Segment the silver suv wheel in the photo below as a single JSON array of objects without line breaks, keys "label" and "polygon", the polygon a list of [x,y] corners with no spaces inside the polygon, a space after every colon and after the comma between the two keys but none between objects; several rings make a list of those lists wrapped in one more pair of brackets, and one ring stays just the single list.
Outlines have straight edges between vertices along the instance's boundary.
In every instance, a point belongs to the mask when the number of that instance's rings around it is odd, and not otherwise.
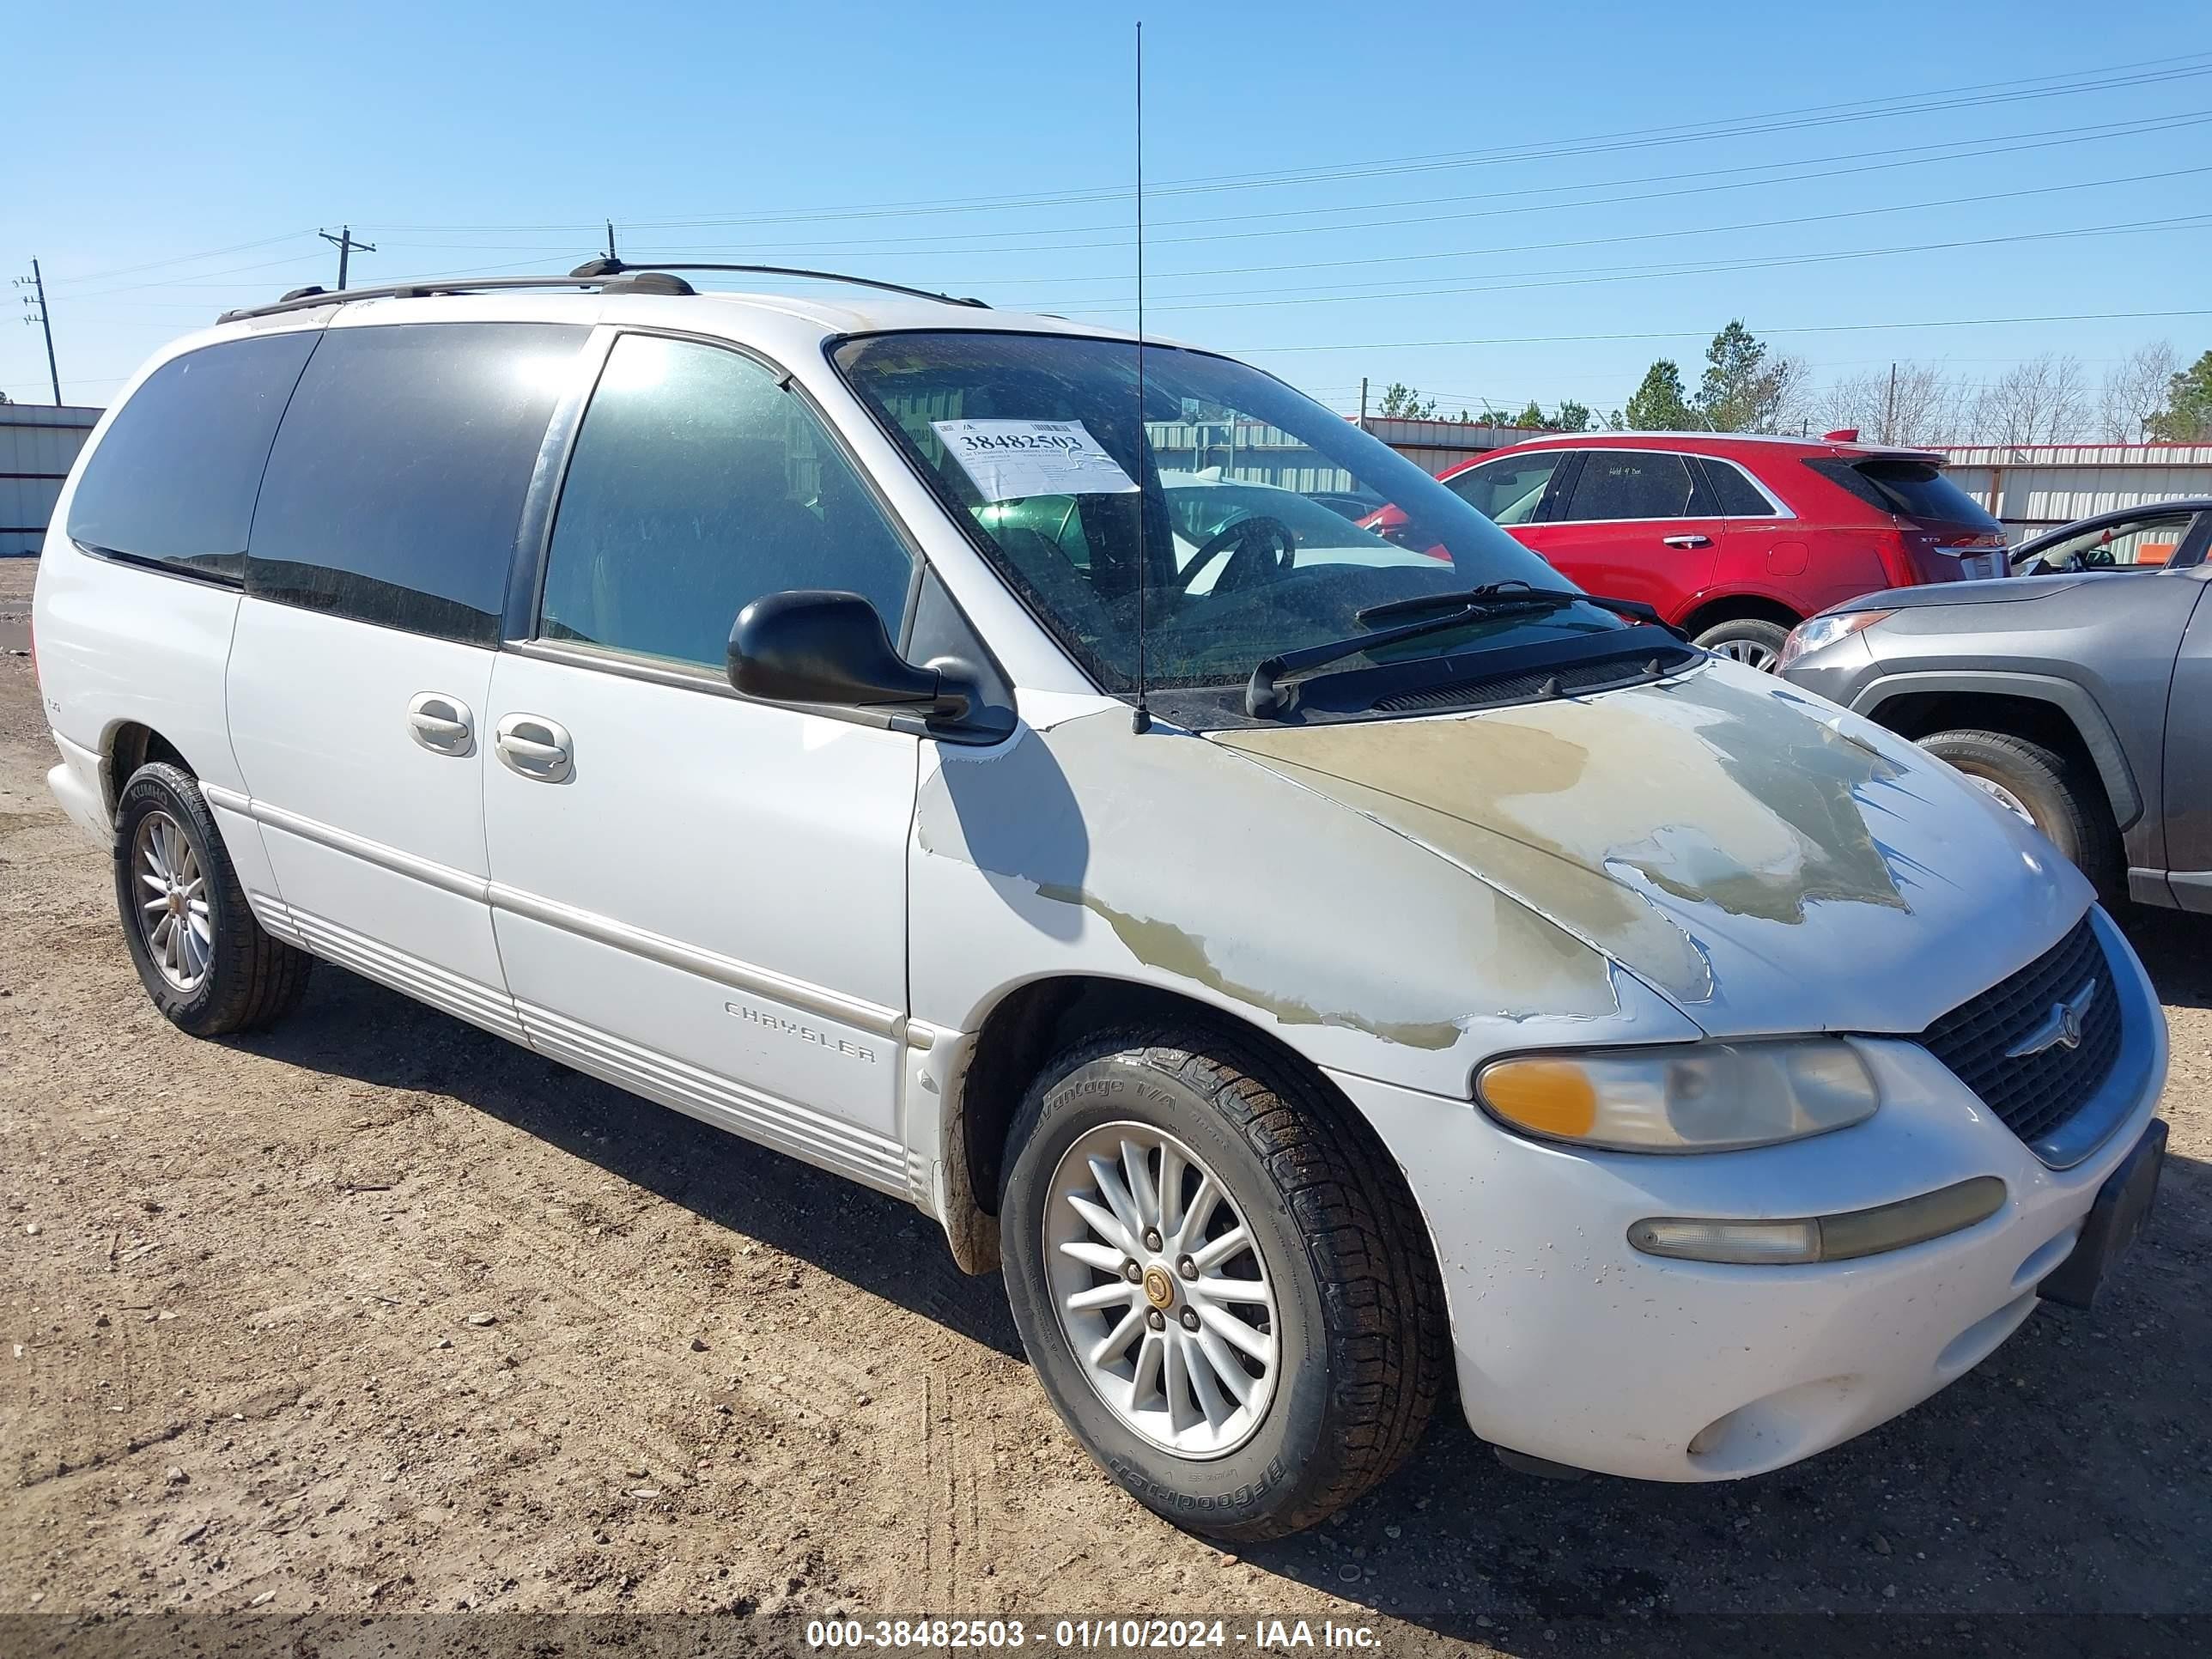
[{"label": "silver suv wheel", "polygon": [[197,852],[179,824],[166,811],[155,809],[140,818],[133,840],[131,866],[137,890],[137,922],[153,964],[173,988],[185,994],[196,990],[206,975],[214,951],[214,923],[204,872]]},{"label": "silver suv wheel", "polygon": [[1045,1271],[1061,1329],[1091,1389],[1120,1421],[1152,1444],[1186,1458],[1224,1456],[1245,1443],[1266,1417],[1280,1371],[1274,1291],[1253,1237],[1217,1174],[1182,1140],[1151,1125],[1121,1121],[1091,1130],[1070,1146],[1052,1173],[1044,1213]]}]

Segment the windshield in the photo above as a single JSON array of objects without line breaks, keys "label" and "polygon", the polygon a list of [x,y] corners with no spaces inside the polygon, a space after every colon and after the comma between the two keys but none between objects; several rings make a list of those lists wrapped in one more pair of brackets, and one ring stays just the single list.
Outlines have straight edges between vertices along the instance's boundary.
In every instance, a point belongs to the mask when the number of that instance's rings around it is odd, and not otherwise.
[{"label": "windshield", "polygon": [[[1135,684],[1139,501],[1143,501],[1146,681],[1155,688],[1242,683],[1261,659],[1366,632],[1355,613],[1382,603],[1510,579],[1556,589],[1559,574],[1411,462],[1273,378],[1230,360],[1180,349],[1146,347],[1143,440],[1138,441],[1136,349],[1133,343],[1013,332],[878,335],[844,342],[835,359],[849,382],[1031,606],[1103,688],[1123,692]],[[1549,631],[1582,634],[1624,625],[1607,613],[1583,605],[1552,612],[1511,612],[1388,651],[1421,656]],[[1407,526],[1388,541],[1355,521],[1393,507]]]}]

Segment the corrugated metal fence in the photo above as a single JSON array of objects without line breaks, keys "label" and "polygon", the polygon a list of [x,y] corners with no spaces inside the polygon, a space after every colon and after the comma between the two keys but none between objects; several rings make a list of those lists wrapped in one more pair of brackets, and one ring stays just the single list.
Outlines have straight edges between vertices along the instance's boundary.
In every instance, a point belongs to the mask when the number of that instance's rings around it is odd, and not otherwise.
[{"label": "corrugated metal fence", "polygon": [[98,408],[0,404],[0,556],[37,553],[42,545],[54,504],[70,467],[102,411]]},{"label": "corrugated metal fence", "polygon": [[2014,541],[2098,513],[2185,496],[2212,496],[2212,444],[2154,444],[1943,447],[1948,477],[2004,524]]}]

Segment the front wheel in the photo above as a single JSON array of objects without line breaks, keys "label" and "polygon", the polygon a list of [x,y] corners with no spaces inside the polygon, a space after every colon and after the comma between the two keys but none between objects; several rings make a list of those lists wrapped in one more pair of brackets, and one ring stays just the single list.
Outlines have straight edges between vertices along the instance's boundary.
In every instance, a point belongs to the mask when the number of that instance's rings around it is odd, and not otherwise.
[{"label": "front wheel", "polygon": [[1044,1069],[1018,1115],[1000,1209],[1002,1258],[1012,1312],[1041,1382],[1063,1419],[1097,1460],[1141,1502],[1176,1523],[1226,1540],[1274,1538],[1317,1522],[1386,1478],[1415,1445],[1443,1390],[1449,1348],[1440,1286],[1417,1211],[1389,1158],[1321,1089],[1219,1033],[1175,1029],[1119,1033],[1065,1052]]}]

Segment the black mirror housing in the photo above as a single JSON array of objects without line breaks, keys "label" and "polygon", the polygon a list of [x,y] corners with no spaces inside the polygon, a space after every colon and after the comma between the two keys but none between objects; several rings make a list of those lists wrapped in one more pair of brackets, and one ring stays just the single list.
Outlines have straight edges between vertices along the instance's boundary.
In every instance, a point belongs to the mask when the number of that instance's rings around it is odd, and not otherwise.
[{"label": "black mirror housing", "polygon": [[858,593],[826,590],[791,590],[763,597],[746,606],[736,618],[727,645],[727,674],[732,687],[745,696],[769,702],[848,707],[892,706],[936,719],[963,720],[974,704],[974,690],[958,677],[936,666],[915,666],[899,655],[875,607]]}]

